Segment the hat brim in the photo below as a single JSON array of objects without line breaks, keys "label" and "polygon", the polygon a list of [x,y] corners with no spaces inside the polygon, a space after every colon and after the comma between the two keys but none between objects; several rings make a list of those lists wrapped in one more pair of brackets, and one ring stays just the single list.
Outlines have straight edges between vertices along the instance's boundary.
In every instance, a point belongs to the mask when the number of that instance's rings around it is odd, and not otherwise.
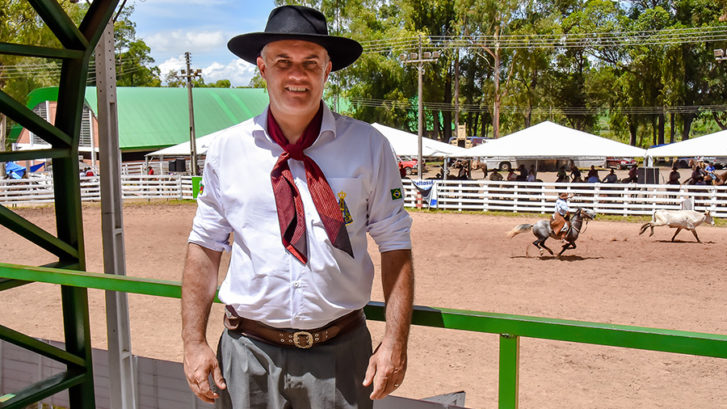
[{"label": "hat brim", "polygon": [[353,63],[361,55],[363,50],[361,45],[357,41],[343,37],[309,34],[283,33],[251,33],[239,35],[228,41],[228,49],[233,53],[242,59],[254,65],[263,47],[267,44],[275,41],[288,40],[300,40],[312,42],[326,48],[332,63],[332,71],[336,71],[346,67]]}]

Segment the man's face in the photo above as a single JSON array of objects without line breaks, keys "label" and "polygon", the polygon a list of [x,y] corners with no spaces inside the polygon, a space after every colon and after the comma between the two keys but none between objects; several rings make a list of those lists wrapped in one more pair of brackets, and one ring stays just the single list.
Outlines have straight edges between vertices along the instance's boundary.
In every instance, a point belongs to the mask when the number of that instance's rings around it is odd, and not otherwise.
[{"label": "man's face", "polygon": [[285,114],[292,115],[313,115],[317,112],[322,95],[324,86],[332,67],[327,51],[318,44],[300,40],[283,40],[270,43],[265,46],[257,62],[261,75],[266,81],[269,94],[271,107],[277,115]]}]

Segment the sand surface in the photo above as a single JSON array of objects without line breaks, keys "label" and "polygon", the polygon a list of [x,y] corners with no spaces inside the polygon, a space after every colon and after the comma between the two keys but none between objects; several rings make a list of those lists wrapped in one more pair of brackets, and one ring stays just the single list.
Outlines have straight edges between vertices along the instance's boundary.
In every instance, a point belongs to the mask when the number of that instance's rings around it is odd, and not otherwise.
[{"label": "sand surface", "polygon": [[[414,259],[416,272],[416,304],[431,306],[727,334],[726,228],[701,226],[698,231],[703,244],[696,243],[690,233],[682,231],[673,244],[670,240],[673,230],[662,227],[652,237],[638,236],[639,224],[597,220],[590,223],[577,244],[564,258],[539,257],[529,233],[509,239],[504,234],[517,224],[535,222],[539,216],[508,217],[473,214],[413,212]],[[727,360],[531,339],[521,339],[520,408],[727,408]],[[413,326],[411,333],[408,375],[396,395],[417,398],[465,390],[467,408],[497,408],[498,377],[498,336]],[[186,240],[195,210],[194,204],[126,204],[124,215],[128,275],[179,281],[181,277]],[[181,361],[179,300],[130,294],[129,298],[133,352],[139,356]],[[62,340],[62,324],[59,289],[56,285],[32,284],[2,292],[0,299],[0,323],[37,337]],[[38,265],[53,261],[54,257],[0,226],[0,252],[3,262]],[[84,223],[88,270],[102,273],[101,223],[99,206],[84,206]],[[106,348],[105,304],[103,291],[90,290],[93,347]],[[19,209],[24,217],[51,231],[55,231],[52,208]],[[208,337],[214,344],[221,329],[221,305],[214,306]],[[382,337],[383,323],[369,322],[376,343]],[[384,299],[377,280],[372,299]],[[375,244],[368,245],[379,268]]]}]

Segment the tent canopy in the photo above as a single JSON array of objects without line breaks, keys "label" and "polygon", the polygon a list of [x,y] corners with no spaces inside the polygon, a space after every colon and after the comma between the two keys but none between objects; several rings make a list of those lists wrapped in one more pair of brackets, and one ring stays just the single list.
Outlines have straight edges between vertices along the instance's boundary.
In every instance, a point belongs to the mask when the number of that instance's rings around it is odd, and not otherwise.
[{"label": "tent canopy", "polygon": [[[372,126],[383,134],[389,141],[397,155],[402,156],[418,156],[418,135],[403,131],[376,123]],[[466,150],[462,148],[442,142],[424,137],[422,139],[422,156],[427,157],[461,156]]]},{"label": "tent canopy", "polygon": [[607,157],[645,157],[645,150],[605,138],[569,128],[547,121],[541,123],[492,141],[467,149],[465,153],[457,156],[482,157],[514,157],[540,159],[602,158]]},{"label": "tent canopy", "polygon": [[[376,123],[372,125],[387,138],[398,156],[418,156],[418,136],[413,134],[392,128]],[[458,153],[464,152],[465,149],[427,138],[423,138],[423,156],[435,157],[454,156]],[[147,154],[146,157],[179,156],[186,156],[190,155],[190,142],[186,141],[177,145],[166,148]],[[206,154],[207,149],[213,138],[220,134],[233,131],[234,126],[232,126],[196,139],[197,154],[202,155]]]},{"label": "tent canopy", "polygon": [[699,137],[646,150],[646,155],[653,157],[681,157],[706,156],[727,157],[727,131],[722,131]]}]

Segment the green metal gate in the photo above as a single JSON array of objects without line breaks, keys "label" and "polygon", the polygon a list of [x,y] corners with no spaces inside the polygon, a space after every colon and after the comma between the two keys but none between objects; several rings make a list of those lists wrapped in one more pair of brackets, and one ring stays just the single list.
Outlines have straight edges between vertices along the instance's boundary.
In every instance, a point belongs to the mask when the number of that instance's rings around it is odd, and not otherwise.
[{"label": "green metal gate", "polygon": [[[85,270],[85,262],[79,178],[78,149],[85,86],[90,58],[99,39],[119,0],[93,0],[80,26],[76,26],[56,0],[27,0],[60,43],[62,48],[43,47],[31,45],[0,42],[0,54],[45,58],[62,61],[55,125],[50,124],[4,92],[0,91],[0,111],[50,144],[52,148],[17,152],[0,152],[0,161],[42,159],[51,158],[53,167],[55,216],[57,232],[53,234],[35,225],[6,207],[0,205],[0,223],[16,233],[56,256],[58,260],[47,267],[77,270]],[[46,397],[67,389],[72,408],[95,408],[94,400],[87,290],[79,287],[61,286],[65,341],[65,350],[56,348],[6,327],[0,326],[0,338],[65,364],[66,371],[41,381],[11,395],[5,396],[0,408],[22,408]],[[29,283],[20,279],[0,279],[0,291]]]}]

